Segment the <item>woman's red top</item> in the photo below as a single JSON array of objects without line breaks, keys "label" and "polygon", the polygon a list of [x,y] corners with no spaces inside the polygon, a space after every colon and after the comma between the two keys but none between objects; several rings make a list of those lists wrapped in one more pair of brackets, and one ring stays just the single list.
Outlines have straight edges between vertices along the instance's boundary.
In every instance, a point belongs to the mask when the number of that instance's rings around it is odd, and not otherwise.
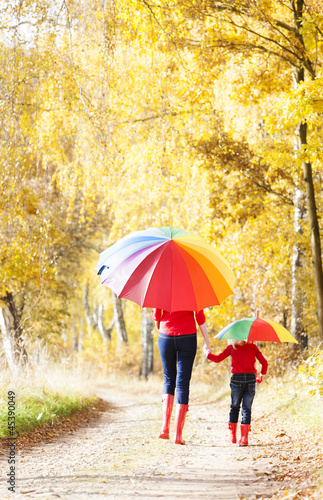
[{"label": "woman's red top", "polygon": [[200,325],[205,324],[205,315],[203,310],[198,312],[188,311],[177,311],[170,313],[166,311],[159,309],[154,308],[152,312],[152,316],[155,321],[160,321],[160,326],[159,331],[164,334],[176,336],[182,335],[193,334],[197,332],[196,326],[196,322]]},{"label": "woman's red top", "polygon": [[267,373],[268,363],[256,345],[248,342],[243,345],[236,345],[235,348],[230,344],[223,352],[218,355],[208,354],[207,358],[212,361],[218,363],[225,359],[231,355],[232,360],[231,371],[233,373],[253,373],[257,374],[257,371],[255,367],[256,359],[262,364],[261,372],[264,376]]}]

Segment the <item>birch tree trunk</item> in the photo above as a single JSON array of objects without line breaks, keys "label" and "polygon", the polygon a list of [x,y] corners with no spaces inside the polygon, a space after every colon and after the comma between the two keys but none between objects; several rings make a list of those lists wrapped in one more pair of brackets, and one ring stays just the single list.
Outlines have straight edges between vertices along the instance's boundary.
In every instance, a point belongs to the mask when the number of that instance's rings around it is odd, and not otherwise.
[{"label": "birch tree trunk", "polygon": [[72,340],[73,352],[75,352],[75,354],[78,350],[78,341],[77,332],[75,324],[74,324],[72,328]]},{"label": "birch tree trunk", "polygon": [[118,343],[119,347],[122,347],[126,342],[127,344],[128,340],[125,324],[122,307],[122,303],[120,298],[118,298],[116,294],[112,292],[113,307],[114,313],[114,317],[117,334]]},{"label": "birch tree trunk", "polygon": [[[298,241],[297,240],[293,248],[292,265],[292,296],[291,319],[291,334],[297,339],[301,346],[303,348],[307,347],[307,337],[305,333],[302,319],[302,315],[304,306],[304,292],[301,288],[300,283],[300,278],[303,266],[303,252]],[[300,190],[296,188],[294,198],[294,231],[297,239],[303,232],[302,226],[305,215],[305,206],[304,193]]]},{"label": "birch tree trunk", "polygon": [[25,364],[27,360],[27,354],[22,336],[22,330],[18,313],[14,301],[12,293],[6,291],[6,295],[0,298],[1,302],[0,311],[0,326],[2,334],[4,350],[10,371],[13,373],[17,367],[19,363]]},{"label": "birch tree trunk", "polygon": [[88,335],[89,339],[91,337],[92,329],[92,327],[95,331],[98,327],[96,319],[95,314],[92,314],[91,311],[89,303],[89,284],[87,283],[84,288],[83,299],[83,304],[88,330]]},{"label": "birch tree trunk", "polygon": [[14,375],[16,372],[16,363],[14,358],[12,342],[6,323],[4,314],[3,313],[3,309],[4,308],[0,307],[0,327],[2,334],[3,348],[10,372]]},{"label": "birch tree trunk", "polygon": [[142,354],[143,354],[141,370],[141,374],[146,380],[149,374],[153,372],[153,337],[152,333],[153,327],[153,320],[151,315],[149,311],[144,307],[142,310],[141,324],[142,346]]},{"label": "birch tree trunk", "polygon": [[78,350],[79,352],[83,350],[84,348],[84,320],[85,319],[81,318],[80,323],[80,327],[78,335]]},{"label": "birch tree trunk", "polygon": [[99,304],[98,308],[98,312],[97,316],[98,320],[98,328],[101,334],[102,338],[104,342],[111,342],[111,334],[113,329],[115,325],[115,318],[112,319],[108,328],[106,328],[104,324],[103,317],[104,309],[102,304]]},{"label": "birch tree trunk", "polygon": [[105,327],[103,318],[104,312],[103,304],[99,303],[98,306],[94,300],[92,312],[89,303],[89,286],[88,282],[84,288],[83,301],[84,311],[88,327],[88,334],[91,335],[92,329],[99,331],[101,335],[104,342],[111,342],[111,334],[116,322],[114,317],[110,323],[108,328]]}]

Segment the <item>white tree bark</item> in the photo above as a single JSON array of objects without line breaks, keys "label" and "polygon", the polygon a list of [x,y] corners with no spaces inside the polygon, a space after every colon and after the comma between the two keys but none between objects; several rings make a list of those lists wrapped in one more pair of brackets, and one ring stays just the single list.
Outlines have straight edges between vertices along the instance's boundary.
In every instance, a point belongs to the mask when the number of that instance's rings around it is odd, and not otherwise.
[{"label": "white tree bark", "polygon": [[14,375],[16,374],[17,368],[14,357],[13,352],[11,335],[7,328],[6,323],[3,312],[3,308],[1,306],[0,309],[0,327],[2,334],[2,338],[4,351],[10,372]]},{"label": "white tree bark", "polygon": [[141,324],[142,346],[142,355],[143,353],[142,362],[141,373],[144,378],[147,379],[149,374],[153,372],[153,337],[152,333],[153,327],[153,320],[150,311],[143,307],[142,312]]},{"label": "white tree bark", "polygon": [[[300,284],[300,276],[302,272],[302,268],[303,264],[302,259],[303,254],[299,244],[296,242],[293,249],[292,264],[292,296],[291,319],[291,333],[298,341],[302,347],[306,347],[307,342],[307,338],[305,334],[302,319],[302,314],[304,305],[303,294]],[[296,188],[294,198],[294,232],[296,237],[302,235],[302,223],[305,215],[304,196],[303,192]]]},{"label": "white tree bark", "polygon": [[122,303],[120,298],[118,298],[116,294],[112,291],[112,296],[114,313],[114,317],[117,334],[118,343],[119,347],[122,347],[126,342],[127,344],[128,340],[125,324],[122,307]]}]

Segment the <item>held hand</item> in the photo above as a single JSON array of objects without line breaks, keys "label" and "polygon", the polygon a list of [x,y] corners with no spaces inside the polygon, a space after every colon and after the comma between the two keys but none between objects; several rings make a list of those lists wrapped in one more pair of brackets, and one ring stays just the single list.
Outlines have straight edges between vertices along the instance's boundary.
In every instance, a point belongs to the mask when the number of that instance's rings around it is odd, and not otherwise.
[{"label": "held hand", "polygon": [[211,353],[211,349],[209,348],[204,344],[203,348],[203,352],[206,357]]},{"label": "held hand", "polygon": [[256,383],[259,384],[261,383],[263,379],[263,375],[261,373],[257,379],[256,378]]}]

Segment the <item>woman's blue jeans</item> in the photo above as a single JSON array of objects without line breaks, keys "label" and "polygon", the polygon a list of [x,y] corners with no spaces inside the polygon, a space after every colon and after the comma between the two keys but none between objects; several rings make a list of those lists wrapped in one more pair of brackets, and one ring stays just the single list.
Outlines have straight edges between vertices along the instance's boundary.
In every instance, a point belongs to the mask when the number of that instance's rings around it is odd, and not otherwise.
[{"label": "woman's blue jeans", "polygon": [[163,390],[163,394],[169,394],[174,395],[176,390],[176,403],[183,404],[187,405],[189,400],[189,389],[192,370],[197,348],[197,340],[196,333],[188,335],[175,336],[159,333],[158,344],[160,354],[162,362],[164,378]]},{"label": "woman's blue jeans", "polygon": [[251,411],[253,400],[255,395],[256,377],[254,373],[245,373],[243,374],[233,374],[231,378],[230,384],[231,392],[231,404],[229,418],[229,423],[237,423],[241,404],[242,402],[242,417],[241,424],[251,424]]}]

